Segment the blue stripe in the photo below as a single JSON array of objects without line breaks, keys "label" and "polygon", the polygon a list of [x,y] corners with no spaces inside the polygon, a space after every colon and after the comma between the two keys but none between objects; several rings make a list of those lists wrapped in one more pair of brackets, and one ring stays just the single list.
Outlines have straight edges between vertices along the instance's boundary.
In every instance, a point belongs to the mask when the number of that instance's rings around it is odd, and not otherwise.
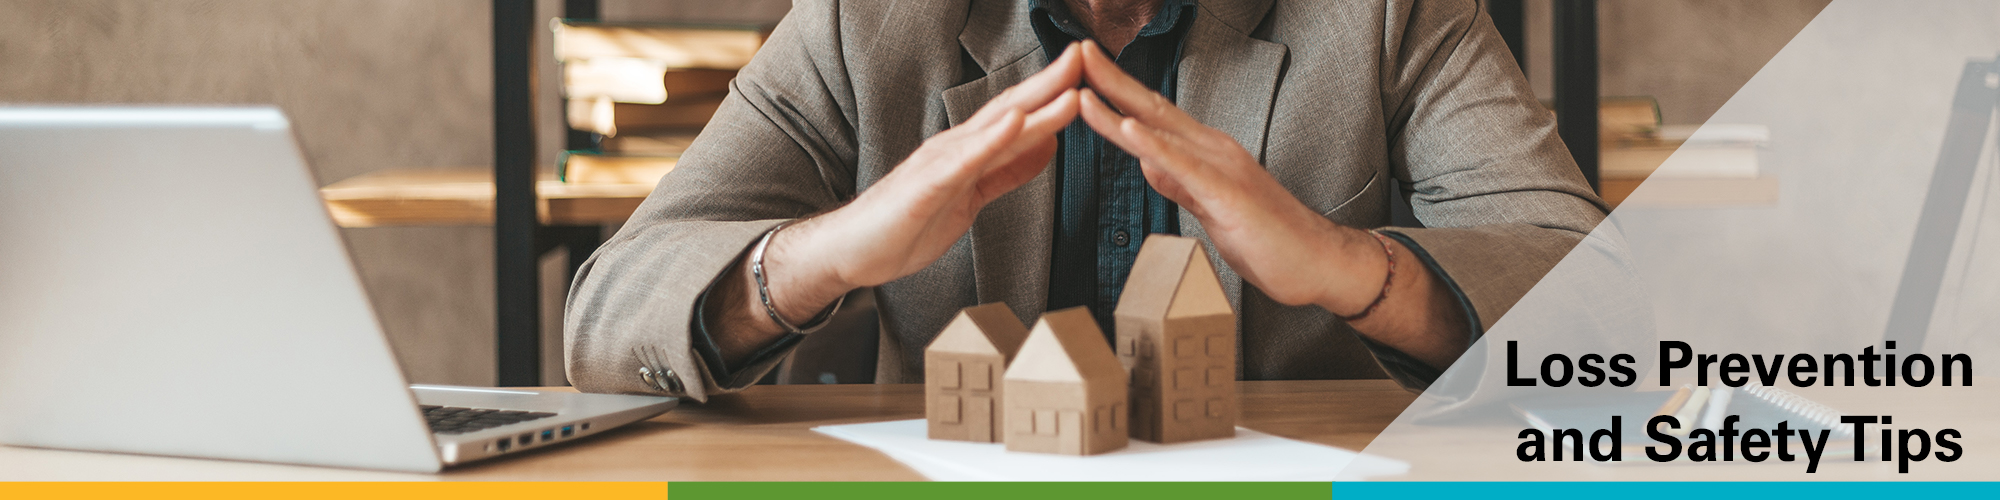
[{"label": "blue stripe", "polygon": [[1842,498],[1894,499],[1907,498],[1991,498],[2000,493],[2000,482],[1644,482],[1444,482],[1398,483],[1392,482],[1346,483],[1332,483],[1331,494],[1333,498],[1403,499],[1412,498],[1442,498],[1490,500],[1515,499],[1547,500],[1570,498],[1598,498],[1610,500],[1699,500],[1723,498],[1803,499]]}]

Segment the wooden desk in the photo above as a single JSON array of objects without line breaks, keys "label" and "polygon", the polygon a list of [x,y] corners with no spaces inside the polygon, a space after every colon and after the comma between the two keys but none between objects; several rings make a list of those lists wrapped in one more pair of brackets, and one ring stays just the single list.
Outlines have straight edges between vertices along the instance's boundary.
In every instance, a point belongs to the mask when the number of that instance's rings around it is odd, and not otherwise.
[{"label": "wooden desk", "polygon": [[[168,480],[517,480],[544,481],[609,480],[671,481],[866,480],[922,480],[921,476],[878,452],[810,431],[821,425],[922,418],[922,385],[796,385],[754,387],[739,394],[718,396],[706,404],[688,404],[658,418],[575,443],[455,469],[439,475],[401,474],[275,465],[0,447],[0,481],[137,479]],[[1242,426],[1280,436],[1361,450],[1416,397],[1386,380],[1241,382]]]},{"label": "wooden desk", "polygon": [[[493,224],[495,195],[492,170],[485,167],[444,168],[383,170],[346,179],[321,188],[320,192],[337,224],[343,227],[372,227],[410,225],[489,225]],[[538,211],[542,224],[564,226],[594,226],[619,223],[627,219],[654,188],[653,184],[571,184],[547,176],[537,182]]]}]

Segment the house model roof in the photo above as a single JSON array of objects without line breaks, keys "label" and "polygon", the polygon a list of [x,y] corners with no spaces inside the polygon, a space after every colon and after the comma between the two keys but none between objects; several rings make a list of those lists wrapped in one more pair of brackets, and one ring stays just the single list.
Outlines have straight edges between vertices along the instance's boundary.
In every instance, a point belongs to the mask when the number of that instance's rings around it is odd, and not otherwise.
[{"label": "house model roof", "polygon": [[1087,308],[1080,306],[1044,314],[1034,327],[1004,377],[1009,380],[1056,381],[1080,381],[1110,377],[1125,377],[1124,369]]},{"label": "house model roof", "polygon": [[1029,335],[1028,328],[1021,324],[1010,308],[1004,302],[995,302],[963,309],[940,333],[926,349],[931,352],[941,352],[975,354],[1000,354],[1010,363]]},{"label": "house model roof", "polygon": [[1199,240],[1185,237],[1155,234],[1147,237],[1135,261],[1119,300],[1115,314],[1121,317],[1162,318],[1182,318],[1232,314],[1230,302],[1222,289],[1213,266]]}]

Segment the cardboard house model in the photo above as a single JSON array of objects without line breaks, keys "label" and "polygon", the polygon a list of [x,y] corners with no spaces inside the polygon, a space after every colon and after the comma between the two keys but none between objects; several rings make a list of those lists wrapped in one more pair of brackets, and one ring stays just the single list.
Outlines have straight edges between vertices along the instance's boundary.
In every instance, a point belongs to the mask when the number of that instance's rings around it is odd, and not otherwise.
[{"label": "cardboard house model", "polygon": [[1101,454],[1123,448],[1129,443],[1127,424],[1127,376],[1086,307],[1076,307],[1044,314],[1036,324],[1005,374],[1006,450],[1077,455]]},{"label": "cardboard house model", "polygon": [[997,302],[963,309],[929,345],[925,352],[928,438],[980,442],[999,442],[1003,440],[1003,394],[1002,379],[1008,366],[1027,337],[1028,331],[1006,304]]},{"label": "cardboard house model", "polygon": [[1238,402],[1236,391],[1237,341],[1237,320],[1203,246],[1198,240],[1170,235],[1149,235],[1137,256],[1115,312],[1117,352],[1121,363],[1130,369],[1131,437],[1153,442],[1172,443],[1234,436]]}]

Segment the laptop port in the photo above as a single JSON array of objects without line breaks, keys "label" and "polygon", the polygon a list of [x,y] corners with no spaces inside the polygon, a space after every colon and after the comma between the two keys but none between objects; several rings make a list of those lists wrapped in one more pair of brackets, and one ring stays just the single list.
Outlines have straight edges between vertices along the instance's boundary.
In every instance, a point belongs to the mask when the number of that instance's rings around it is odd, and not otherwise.
[{"label": "laptop port", "polygon": [[561,437],[566,438],[572,437],[574,434],[574,430],[575,430],[573,426],[565,426],[561,428]]},{"label": "laptop port", "polygon": [[580,430],[585,431],[590,430],[591,426],[590,422],[581,423]]},{"label": "laptop port", "polygon": [[534,433],[528,433],[517,436],[517,443],[522,446],[526,446],[534,442]]},{"label": "laptop port", "polygon": [[497,447],[500,452],[504,453],[510,450],[513,441],[507,439],[503,439],[496,443]]},{"label": "laptop port", "polygon": [[552,429],[541,431],[541,440],[544,442],[552,441],[554,438],[554,430]]}]

